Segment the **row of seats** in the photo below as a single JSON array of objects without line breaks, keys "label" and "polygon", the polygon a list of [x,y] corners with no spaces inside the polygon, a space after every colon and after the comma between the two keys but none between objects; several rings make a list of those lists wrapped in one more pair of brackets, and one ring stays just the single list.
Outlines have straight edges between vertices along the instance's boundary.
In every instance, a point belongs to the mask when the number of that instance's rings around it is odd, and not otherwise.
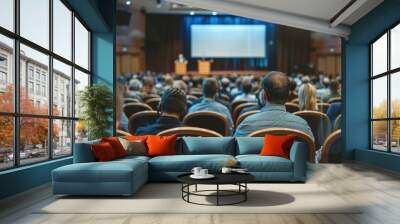
[{"label": "row of seats", "polygon": [[[151,95],[144,99],[144,103],[140,103],[140,102],[134,99],[130,99],[128,98],[124,100],[124,106],[123,110],[125,114],[129,117],[136,113],[141,111],[152,110],[157,110],[159,104],[161,100],[158,95]],[[231,110],[232,118],[234,122],[234,125],[241,124],[238,121],[239,117],[241,116],[244,109],[257,106],[257,103],[253,102],[249,102],[245,100],[239,100],[231,103]],[[285,104],[287,112],[294,113],[300,111],[299,105],[293,102]],[[318,111],[326,114],[330,105],[329,103],[318,103]],[[198,99],[194,96],[188,95],[188,101],[193,102]],[[340,98],[335,98],[330,101],[333,102],[340,102]],[[239,120],[242,121],[243,119]]]}]

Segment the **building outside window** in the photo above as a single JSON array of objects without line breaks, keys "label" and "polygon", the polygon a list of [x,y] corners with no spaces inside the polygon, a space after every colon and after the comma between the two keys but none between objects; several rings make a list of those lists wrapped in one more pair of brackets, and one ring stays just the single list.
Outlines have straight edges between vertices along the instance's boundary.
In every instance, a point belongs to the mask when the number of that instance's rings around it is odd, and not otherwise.
[{"label": "building outside window", "polygon": [[[30,1],[19,1],[18,14],[13,10],[7,13],[12,20],[19,21],[15,30],[8,27],[1,27],[10,31],[6,32],[0,29],[0,122],[2,126],[0,136],[0,170],[8,169],[61,157],[72,155],[74,141],[87,139],[85,127],[78,122],[79,116],[71,106],[79,102],[79,91],[90,84],[81,80],[90,80],[90,33],[87,27],[62,0],[40,0]],[[13,0],[3,2],[2,6],[9,4],[2,9],[15,7]],[[14,70],[17,64],[14,60],[15,56],[20,59],[18,71],[16,75]],[[18,79],[19,88],[16,88],[15,75]],[[64,87],[65,86],[80,86],[76,89]],[[3,82],[8,88],[1,88]],[[16,104],[19,111],[13,110]],[[32,132],[39,133],[32,137]],[[54,78],[51,86],[50,78]],[[17,95],[14,91],[21,91]],[[16,94],[19,98],[13,98]],[[61,86],[59,81],[64,82]],[[57,100],[61,95],[61,100]],[[13,132],[18,129],[18,133]],[[74,76],[79,73],[78,77]]]},{"label": "building outside window", "polygon": [[371,149],[395,153],[400,153],[400,93],[399,89],[400,83],[400,24],[397,25],[389,29],[370,44],[371,65],[370,69],[371,103],[371,114],[370,118],[371,130]]}]

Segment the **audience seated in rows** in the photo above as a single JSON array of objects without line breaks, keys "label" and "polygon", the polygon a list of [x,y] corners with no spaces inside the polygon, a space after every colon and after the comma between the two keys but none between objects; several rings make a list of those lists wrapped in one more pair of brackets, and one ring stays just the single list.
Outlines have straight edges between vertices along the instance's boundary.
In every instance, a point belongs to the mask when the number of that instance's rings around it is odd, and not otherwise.
[{"label": "audience seated in rows", "polygon": [[[230,111],[229,110],[226,106],[215,100],[218,93],[219,88],[218,81],[214,78],[208,78],[203,81],[202,89],[203,91],[203,97],[200,102],[197,103],[190,107],[189,112],[189,114],[194,112],[201,111],[210,111],[219,113],[225,116],[228,120],[228,126],[231,127],[233,126],[233,122]],[[230,133],[232,130],[232,128],[230,128]]]},{"label": "audience seated in rows", "polygon": [[256,102],[256,98],[255,94],[252,93],[252,83],[250,78],[246,78],[242,80],[241,87],[242,93],[236,96],[233,101],[244,100],[251,102]]},{"label": "audience seated in rows", "polygon": [[174,128],[182,126],[181,120],[185,114],[187,110],[186,100],[186,96],[184,92],[179,89],[175,88],[171,88],[166,90],[162,96],[161,101],[159,107],[159,112],[160,116],[155,122],[149,125],[141,127],[136,130],[136,135],[141,135],[156,134],[167,129]]},{"label": "audience seated in rows", "polygon": [[266,128],[279,127],[296,129],[306,133],[313,138],[312,132],[306,121],[303,119],[290,113],[286,112],[285,105],[289,96],[289,79],[285,74],[273,71],[267,74],[263,81],[262,85],[264,89],[264,95],[265,105],[260,112],[245,118],[243,122],[238,127],[235,133],[235,136],[246,136],[252,132]]}]

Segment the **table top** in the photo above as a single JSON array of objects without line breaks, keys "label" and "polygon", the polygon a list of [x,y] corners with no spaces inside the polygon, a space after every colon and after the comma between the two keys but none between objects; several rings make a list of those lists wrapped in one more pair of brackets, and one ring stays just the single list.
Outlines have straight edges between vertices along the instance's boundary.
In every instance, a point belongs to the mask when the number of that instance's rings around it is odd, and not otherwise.
[{"label": "table top", "polygon": [[183,183],[190,184],[227,184],[246,183],[251,182],[255,180],[254,176],[248,173],[229,173],[225,174],[219,173],[212,173],[215,177],[211,179],[194,179],[190,177],[191,173],[187,173],[187,174],[178,175],[177,180]]}]

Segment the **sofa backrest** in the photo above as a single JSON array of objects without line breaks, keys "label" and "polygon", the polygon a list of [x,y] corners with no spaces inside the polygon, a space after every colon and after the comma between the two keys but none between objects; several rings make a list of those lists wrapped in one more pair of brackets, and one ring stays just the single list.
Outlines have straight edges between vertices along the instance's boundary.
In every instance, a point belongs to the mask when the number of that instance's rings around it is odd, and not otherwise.
[{"label": "sofa backrest", "polygon": [[177,154],[186,154],[190,155],[203,154],[218,154],[235,155],[235,138],[231,137],[181,137],[177,145]]},{"label": "sofa backrest", "polygon": [[73,157],[73,163],[78,163],[95,162],[96,160],[91,150],[91,145],[100,143],[100,140],[92,140],[94,141],[90,141],[79,143],[75,143]]},{"label": "sofa backrest", "polygon": [[251,154],[259,154],[263,146],[264,140],[264,138],[262,137],[237,137],[236,140],[237,144],[236,145],[236,155]]}]

